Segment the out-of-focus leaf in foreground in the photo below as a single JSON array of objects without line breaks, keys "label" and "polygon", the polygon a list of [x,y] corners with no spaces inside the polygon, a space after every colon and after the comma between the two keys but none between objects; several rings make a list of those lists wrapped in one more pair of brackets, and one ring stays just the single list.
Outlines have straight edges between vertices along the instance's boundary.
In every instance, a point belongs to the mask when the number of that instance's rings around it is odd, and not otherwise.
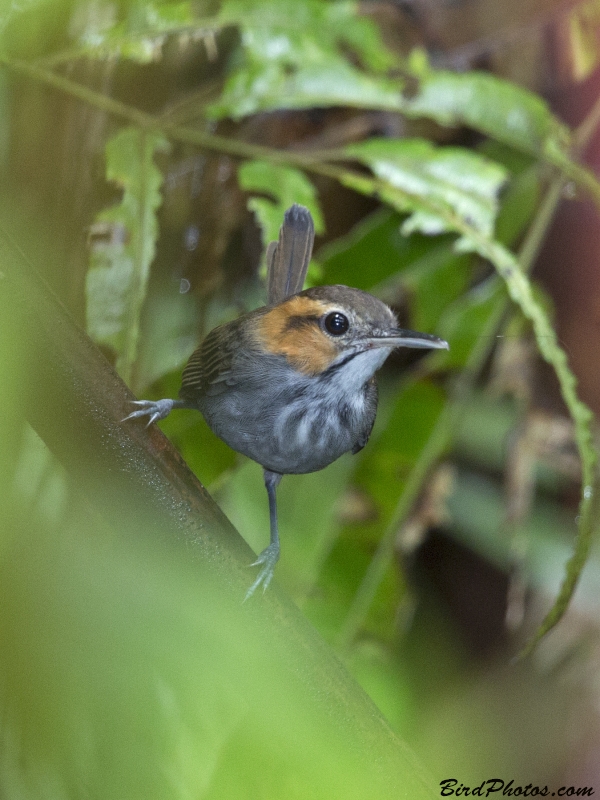
[{"label": "out-of-focus leaf in foreground", "polygon": [[[3,730],[0,745],[0,786],[4,797],[79,797],[82,785],[93,796],[127,800],[134,798],[240,798],[252,794],[266,798],[383,798],[404,791],[417,800],[428,800],[434,796],[413,757],[397,741],[397,768],[381,767],[377,735],[372,740],[373,753],[356,750],[358,718],[344,726],[334,723],[322,704],[328,685],[313,685],[298,667],[303,658],[280,647],[273,638],[271,625],[265,627],[259,603],[242,605],[225,584],[186,551],[145,538],[143,519],[137,530],[111,531],[89,507],[73,502],[61,526],[50,526],[15,503],[5,518],[11,527],[1,563],[0,632],[3,643],[0,661]],[[390,744],[394,737],[381,721],[381,734]],[[342,702],[333,692],[326,704]],[[348,715],[346,705],[333,715]]]}]

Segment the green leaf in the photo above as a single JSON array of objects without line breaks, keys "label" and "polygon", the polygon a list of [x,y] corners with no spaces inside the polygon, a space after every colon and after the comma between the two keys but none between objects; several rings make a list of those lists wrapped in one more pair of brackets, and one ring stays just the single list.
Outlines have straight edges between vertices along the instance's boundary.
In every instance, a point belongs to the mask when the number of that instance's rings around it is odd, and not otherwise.
[{"label": "green leaf", "polygon": [[200,325],[198,306],[191,292],[182,292],[174,279],[158,285],[153,281],[149,287],[143,310],[135,370],[135,388],[137,393],[141,393],[154,382],[173,371],[181,369],[197,345]]},{"label": "green leaf", "polygon": [[521,87],[487,73],[472,71],[465,73],[432,70],[418,54],[410,60],[414,76],[419,81],[418,90],[411,98],[405,98],[404,113],[417,117],[423,116],[432,119],[445,126],[468,126],[523,151],[542,157],[549,145],[566,153],[570,143],[570,131],[550,111],[545,101],[537,95]]},{"label": "green leaf", "polygon": [[265,247],[271,241],[277,240],[284,213],[294,202],[308,207],[313,217],[316,233],[324,232],[324,223],[319,204],[315,187],[301,171],[294,168],[261,161],[249,161],[243,163],[238,169],[238,178],[241,188],[247,192],[268,195],[270,199],[262,197],[249,197],[248,208],[254,213],[263,233],[263,243]]},{"label": "green leaf", "polygon": [[446,216],[435,212],[439,208],[460,219],[486,236],[492,236],[498,208],[498,194],[508,174],[501,166],[471,151],[454,147],[437,147],[428,141],[420,139],[395,140],[389,139],[374,139],[345,148],[347,153],[370,167],[379,178],[393,188],[401,190],[402,195],[397,194],[394,205],[398,210],[412,213],[401,228],[406,235],[416,230],[428,234],[436,234],[453,230]]},{"label": "green leaf", "polygon": [[507,298],[505,288],[497,275],[477,286],[448,306],[438,322],[437,332],[450,343],[450,350],[443,353],[439,359],[434,357],[434,363],[438,366],[448,369],[464,368],[467,364],[474,347],[486,330],[486,323],[497,306]]},{"label": "green leaf", "polygon": [[259,602],[244,607],[227,570],[239,575],[239,567],[225,556],[221,565],[204,562],[201,548],[174,542],[173,529],[165,529],[163,541],[147,536],[147,518],[115,530],[77,492],[59,529],[4,501],[4,521],[11,544],[0,563],[1,709],[3,724],[1,786],[2,797],[56,800],[83,796],[121,800],[235,799],[249,796],[249,785],[263,799],[332,800],[381,800],[404,793],[413,800],[430,800],[436,796],[429,778],[405,743],[396,737],[343,667],[301,615]]},{"label": "green leaf", "polygon": [[418,92],[406,99],[402,112],[410,116],[430,118],[445,126],[468,126],[510,146],[549,162],[591,195],[596,204],[600,209],[600,184],[592,171],[580,165],[570,155],[572,140],[571,131],[551,113],[545,101],[537,95],[521,87],[487,73],[473,71],[465,73],[432,70],[420,51],[415,51],[410,60],[413,75],[419,82]]},{"label": "green leaf", "polygon": [[192,3],[186,0],[182,2],[168,2],[137,0],[125,5],[126,12],[125,19],[115,24],[112,18],[113,9],[109,6],[102,15],[96,6],[93,12],[79,15],[83,22],[78,38],[88,56],[100,58],[126,58],[143,64],[156,60],[161,54],[161,49],[168,34],[192,26],[194,22]]},{"label": "green leaf", "polygon": [[340,283],[370,291],[378,291],[373,288],[388,282],[391,276],[398,276],[401,280],[401,273],[411,264],[427,254],[432,246],[432,238],[415,234],[409,237],[401,235],[402,217],[387,207],[383,207],[358,223],[348,234],[323,247],[318,256],[323,268],[323,281],[328,284]]},{"label": "green leaf", "polygon": [[[385,48],[374,22],[357,14],[358,5],[353,2],[323,2],[319,0],[264,0],[250,4],[241,0],[230,0],[223,5],[217,21],[222,25],[239,25],[241,35],[241,53],[226,83],[221,99],[210,107],[209,114],[215,118],[227,116],[235,118],[275,108],[305,108],[338,105],[354,107],[383,107],[400,111],[401,102],[399,81],[386,78],[383,72],[394,65],[395,57]],[[368,71],[359,69],[347,55],[347,49],[353,50],[359,60]]]},{"label": "green leaf", "polygon": [[[416,330],[431,331],[438,331],[439,318],[446,308],[466,290],[472,276],[473,257],[469,254],[456,253],[452,243],[447,237],[437,237],[432,240],[429,252],[414,262],[400,275],[384,283],[380,290],[385,297],[393,284],[400,284],[408,294],[410,311],[410,326]],[[397,290],[389,295],[397,296]]]},{"label": "green leaf", "polygon": [[133,365],[137,357],[141,312],[146,293],[150,267],[154,256],[158,230],[156,213],[161,203],[162,174],[154,164],[154,155],[169,148],[164,137],[157,133],[147,133],[134,128],[120,130],[106,145],[107,179],[116,182],[123,190],[123,197],[120,203],[102,211],[97,215],[94,227],[104,238],[98,239],[92,247],[90,266],[86,279],[87,323],[88,332],[97,342],[113,348],[117,354],[117,368],[126,381],[131,381]]}]

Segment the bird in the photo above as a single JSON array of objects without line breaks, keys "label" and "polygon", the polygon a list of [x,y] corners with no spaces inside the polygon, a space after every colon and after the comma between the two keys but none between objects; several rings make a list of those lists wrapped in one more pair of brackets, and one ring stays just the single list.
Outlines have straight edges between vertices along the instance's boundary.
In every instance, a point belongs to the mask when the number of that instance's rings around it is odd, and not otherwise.
[{"label": "bird", "polygon": [[376,416],[378,397],[375,374],[393,350],[402,347],[448,349],[448,342],[433,335],[401,329],[392,310],[384,302],[364,291],[342,285],[316,286],[303,290],[314,241],[314,222],[308,209],[295,203],[286,211],[277,242],[270,243],[267,249],[267,304],[211,330],[191,356],[184,369],[178,399],[144,400],[132,401],[139,407],[124,419],[148,418],[147,426],[166,417],[173,409],[198,409],[213,432],[235,450],[262,465],[269,506],[270,542],[251,565],[261,569],[243,599],[248,600],[260,586],[265,591],[271,582],[280,553],[276,491],[283,475],[320,471],[348,451],[356,455],[368,442]]}]

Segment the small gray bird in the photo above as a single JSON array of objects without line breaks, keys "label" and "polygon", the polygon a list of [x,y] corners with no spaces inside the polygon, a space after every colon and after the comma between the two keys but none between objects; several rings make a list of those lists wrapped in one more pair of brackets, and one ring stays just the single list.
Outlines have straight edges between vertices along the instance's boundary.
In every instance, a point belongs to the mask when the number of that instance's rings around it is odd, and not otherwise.
[{"label": "small gray bird", "polygon": [[246,595],[246,600],[259,586],[268,587],[280,554],[275,491],[283,475],[313,472],[325,467],[347,452],[357,453],[368,442],[377,410],[377,389],[374,374],[395,347],[448,349],[448,343],[434,336],[401,329],[390,307],[366,292],[341,285],[321,286],[301,291],[312,252],[314,227],[309,210],[296,204],[286,212],[278,241],[270,244],[267,252],[268,274],[268,305],[212,330],[189,359],[184,371],[178,400],[135,401],[139,408],[125,419],[149,417],[148,425],[167,416],[174,407],[200,410],[212,431],[234,449],[262,465],[270,510],[270,543],[253,564],[262,567]]}]

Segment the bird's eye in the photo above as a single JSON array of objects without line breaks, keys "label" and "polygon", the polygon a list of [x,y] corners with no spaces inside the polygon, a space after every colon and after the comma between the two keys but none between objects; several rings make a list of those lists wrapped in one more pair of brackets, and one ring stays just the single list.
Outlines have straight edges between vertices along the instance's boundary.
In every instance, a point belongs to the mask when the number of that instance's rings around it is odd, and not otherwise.
[{"label": "bird's eye", "polygon": [[345,315],[337,311],[328,314],[324,321],[325,328],[330,335],[338,336],[342,335],[348,331],[349,327],[349,320]]}]

